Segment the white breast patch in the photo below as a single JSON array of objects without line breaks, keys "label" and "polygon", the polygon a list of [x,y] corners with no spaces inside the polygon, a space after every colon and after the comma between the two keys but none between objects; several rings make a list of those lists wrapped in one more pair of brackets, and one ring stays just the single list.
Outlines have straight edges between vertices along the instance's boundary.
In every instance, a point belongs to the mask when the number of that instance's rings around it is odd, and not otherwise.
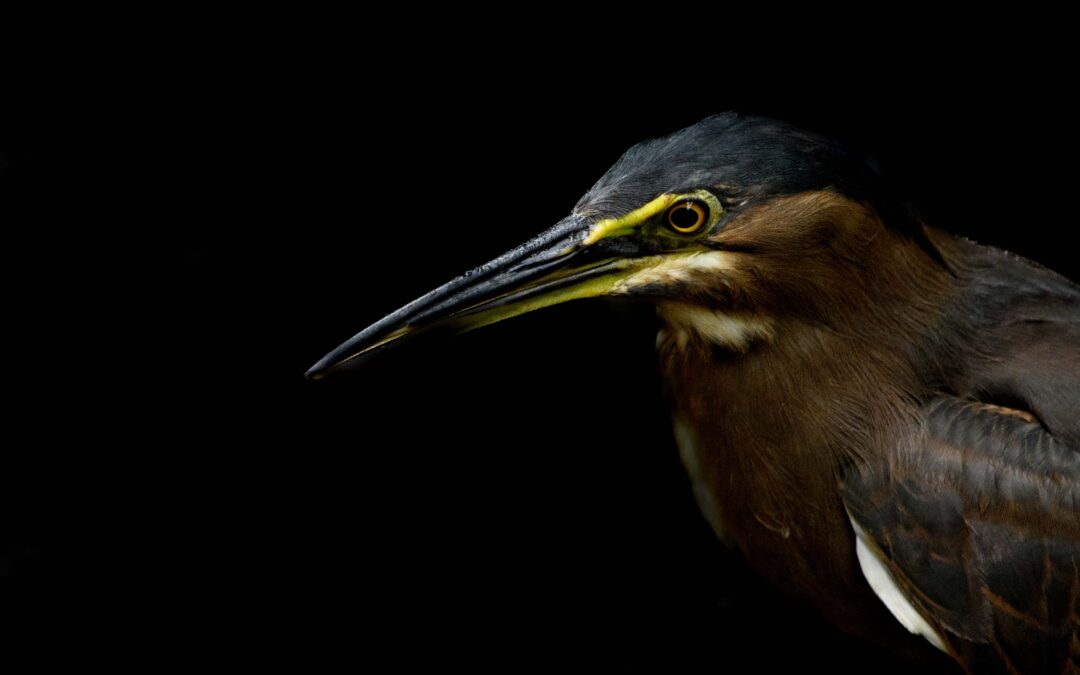
[{"label": "white breast patch", "polygon": [[675,441],[682,461],[688,473],[698,506],[720,540],[730,546],[734,547],[734,541],[725,530],[721,521],[722,515],[716,502],[713,498],[702,462],[701,449],[692,429],[685,419],[676,413],[673,420]]}]

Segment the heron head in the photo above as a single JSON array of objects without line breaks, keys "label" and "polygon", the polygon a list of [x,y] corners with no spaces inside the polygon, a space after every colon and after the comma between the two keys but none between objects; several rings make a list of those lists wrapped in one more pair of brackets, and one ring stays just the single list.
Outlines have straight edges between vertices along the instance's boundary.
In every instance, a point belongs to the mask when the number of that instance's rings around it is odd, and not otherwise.
[{"label": "heron head", "polygon": [[836,143],[775,120],[729,113],[708,118],[669,136],[635,145],[585,194],[567,217],[526,243],[424,295],[356,334],[313,366],[307,376],[317,378],[355,364],[409,337],[439,331],[463,332],[555,304],[598,296],[635,297],[655,302],[668,322],[687,326],[683,340],[699,337],[739,351],[758,339],[769,339],[776,314],[817,311],[822,298],[840,294],[859,265],[872,264],[860,251],[887,229],[921,236],[920,228],[900,201],[890,198],[877,174],[865,160]]}]

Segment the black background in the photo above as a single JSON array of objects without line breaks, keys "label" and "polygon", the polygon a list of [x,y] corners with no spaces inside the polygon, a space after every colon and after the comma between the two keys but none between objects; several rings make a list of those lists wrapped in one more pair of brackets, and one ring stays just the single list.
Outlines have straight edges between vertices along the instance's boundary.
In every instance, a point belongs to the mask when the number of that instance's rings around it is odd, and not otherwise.
[{"label": "black background", "polygon": [[849,55],[790,55],[786,69],[753,71],[732,55],[713,54],[708,66],[647,69],[608,54],[556,66],[564,45],[538,46],[526,62],[502,43],[473,54],[464,46],[437,48],[411,68],[342,30],[308,31],[278,26],[210,38],[193,35],[141,64],[139,48],[90,65],[69,61],[10,101],[0,151],[9,239],[12,423],[27,431],[7,455],[0,573],[5,615],[28,633],[48,636],[69,628],[108,653],[132,642],[169,661],[209,653],[307,666],[390,658],[397,664],[452,663],[501,666],[697,662],[739,672],[738,659],[772,670],[822,663],[862,673],[867,658],[886,658],[835,633],[808,610],[777,596],[716,541],[695,507],[675,450],[652,351],[656,325],[649,309],[593,301],[557,307],[419,350],[402,350],[350,377],[312,383],[301,373],[331,348],[399,305],[558,221],[626,147],[728,109],[776,116],[846,140],[871,153],[936,225],[1027,255],[1074,278],[1075,114],[1050,55],[1019,63],[1004,55],[975,69],[968,58],[884,66]]}]

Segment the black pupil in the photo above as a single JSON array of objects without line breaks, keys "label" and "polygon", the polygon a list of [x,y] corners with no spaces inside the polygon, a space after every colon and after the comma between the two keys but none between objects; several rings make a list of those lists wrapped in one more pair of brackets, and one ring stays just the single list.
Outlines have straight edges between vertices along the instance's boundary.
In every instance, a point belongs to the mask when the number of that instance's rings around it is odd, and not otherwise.
[{"label": "black pupil", "polygon": [[694,228],[698,226],[702,217],[699,212],[688,205],[684,206],[680,205],[670,215],[670,222],[674,227],[685,230]]}]

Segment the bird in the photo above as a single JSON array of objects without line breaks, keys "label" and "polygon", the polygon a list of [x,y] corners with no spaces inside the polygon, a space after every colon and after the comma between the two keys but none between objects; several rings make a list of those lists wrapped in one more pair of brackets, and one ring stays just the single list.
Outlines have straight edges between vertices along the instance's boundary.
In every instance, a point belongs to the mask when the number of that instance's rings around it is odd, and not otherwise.
[{"label": "bird", "polygon": [[928,667],[977,673],[1080,673],[1080,285],[1036,263],[950,233],[929,222],[866,154],[781,120],[724,112],[668,135],[634,145],[585,193],[568,216],[532,239],[400,308],[331,351],[306,373],[313,380],[346,371],[420,335],[460,333],[568,301],[605,296],[654,304],[659,321],[656,358],[670,391],[675,441],[697,503],[719,539],[738,549],[756,571],[787,594],[810,604],[840,629]]}]

